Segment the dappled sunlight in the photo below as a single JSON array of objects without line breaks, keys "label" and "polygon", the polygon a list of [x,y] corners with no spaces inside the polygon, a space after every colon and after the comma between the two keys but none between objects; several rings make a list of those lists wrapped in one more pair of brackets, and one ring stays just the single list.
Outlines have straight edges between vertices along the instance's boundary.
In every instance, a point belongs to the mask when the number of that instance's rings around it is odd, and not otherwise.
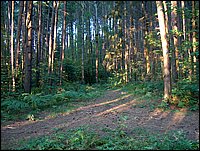
[{"label": "dappled sunlight", "polygon": [[187,110],[187,109],[184,111],[182,111],[174,113],[172,118],[167,127],[168,130],[171,126],[179,124],[184,118],[186,116]]},{"label": "dappled sunlight", "polygon": [[[47,116],[42,119],[34,121],[26,121],[16,122],[12,124],[7,125],[2,127],[2,131],[4,129],[14,129],[35,123],[43,122],[51,119],[55,119],[58,115],[65,116],[75,113],[79,112],[80,111],[84,111],[88,109],[92,109],[92,108],[101,106],[112,103],[124,100],[131,96],[131,94],[127,94],[127,95],[122,96],[116,99],[111,100],[96,104],[86,105],[88,106],[83,106],[78,108],[65,113],[60,113],[55,117],[53,117],[50,115]],[[122,111],[126,109],[131,108],[129,107],[135,103],[135,100],[130,101],[132,102],[128,102],[118,106],[112,108],[94,115],[93,116],[97,116],[95,117],[102,115],[106,113],[113,112],[115,110]],[[58,126],[59,128],[65,126],[72,124],[79,121],[85,120],[91,117],[92,116],[86,117],[82,118],[79,120],[72,121],[68,123],[64,123]],[[117,90],[113,90],[113,92],[117,92],[120,91],[119,89]],[[121,93],[121,95],[124,94],[126,93]]]},{"label": "dappled sunlight", "polygon": [[170,111],[163,111],[163,109],[156,108],[150,115],[150,117],[155,117],[155,119],[161,119],[165,118],[169,115]]},{"label": "dappled sunlight", "polygon": [[150,116],[156,116],[160,115],[163,111],[163,109],[156,108],[153,112],[151,112]]},{"label": "dappled sunlight", "polygon": [[7,126],[2,126],[1,128],[2,130],[9,129],[16,129],[18,127],[22,127],[23,126],[32,124],[38,122],[36,121],[27,121],[29,120],[21,122],[16,122],[11,124],[5,125]]},{"label": "dappled sunlight", "polygon": [[[70,111],[63,113],[59,113],[55,116],[61,115],[62,116],[66,116],[73,113],[80,111],[87,110],[85,109],[90,109],[94,107],[97,107],[112,103],[117,102],[121,100],[127,99],[127,98],[131,96],[131,94],[125,95],[123,94],[127,94],[123,92],[119,93],[125,96],[123,96],[119,97],[119,98],[107,101],[101,103],[88,105],[80,107],[76,109],[74,109]],[[8,124],[8,125],[2,127],[2,129],[7,129],[7,128],[11,129],[15,129],[15,128],[27,125],[34,123],[40,122],[43,121],[50,119],[52,119],[56,117],[54,116],[49,115],[45,117],[43,118],[45,119],[42,119],[34,121],[28,121],[28,120],[26,121],[16,122],[12,124]],[[119,89],[115,90],[111,91],[113,92],[118,92],[121,90]]]},{"label": "dappled sunlight", "polygon": [[94,107],[96,107],[108,104],[122,100],[127,98],[131,96],[130,94],[128,95],[126,95],[116,99],[109,101],[104,102],[97,104],[93,104],[85,106],[80,107],[71,111],[66,113],[62,113],[62,115],[68,115],[74,112],[75,112],[87,109]]},{"label": "dappled sunlight", "polygon": [[122,100],[127,98],[131,96],[130,94],[128,95],[126,95],[122,97],[109,101],[104,102],[97,104],[90,105],[78,108],[77,111],[90,108],[93,107],[101,106],[107,104],[108,104]]},{"label": "dappled sunlight", "polygon": [[142,117],[139,123],[137,124],[142,125],[146,125],[149,121],[154,120],[159,120],[163,118],[167,117],[167,115],[171,112],[167,112],[163,111],[163,109],[156,108],[154,111],[150,112],[148,116],[146,117]]},{"label": "dappled sunlight", "polygon": [[126,110],[130,108],[132,106],[130,105],[135,105],[135,102],[137,101],[133,100],[132,101],[119,105],[110,109],[106,110],[103,112],[97,114],[94,116],[100,116],[104,114],[106,114],[110,112],[117,112],[115,111],[119,112],[123,112],[121,111]]},{"label": "dappled sunlight", "polygon": [[85,117],[81,118],[77,120],[71,121],[67,123],[63,123],[56,126],[56,128],[62,128],[67,127],[75,123],[76,123],[90,119],[94,117],[96,117],[96,119],[97,119],[105,118],[101,116],[109,113],[121,112],[128,109],[133,105],[135,105],[136,101],[134,100],[132,100],[128,102],[120,105],[116,106],[104,111],[102,111],[98,113],[94,113],[93,115],[89,115]]},{"label": "dappled sunlight", "polygon": [[[183,108],[179,110],[165,110],[160,108],[156,108],[156,109],[145,116],[141,117],[138,123],[139,126],[143,126],[154,131],[166,132],[171,130],[173,129],[186,131],[187,127],[182,126],[182,122],[186,122],[190,119],[186,118],[186,117],[188,110],[187,108]],[[192,136],[198,138],[197,136],[199,136],[199,131],[195,129],[196,125],[191,125],[192,127],[190,128],[195,130],[195,136]],[[191,132],[188,132],[190,135],[191,136]],[[193,120],[192,118],[191,120]]]}]

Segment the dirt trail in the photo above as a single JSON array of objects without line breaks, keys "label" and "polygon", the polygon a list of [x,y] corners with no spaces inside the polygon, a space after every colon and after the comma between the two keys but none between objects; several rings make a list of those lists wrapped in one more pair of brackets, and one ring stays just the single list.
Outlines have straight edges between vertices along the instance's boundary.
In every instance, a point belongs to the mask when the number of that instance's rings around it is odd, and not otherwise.
[{"label": "dirt trail", "polygon": [[[70,112],[65,114],[61,114],[53,118],[47,117],[41,120],[33,121],[25,121],[15,122],[9,125],[1,126],[1,149],[7,149],[14,146],[18,141],[35,137],[42,135],[47,135],[55,132],[56,127],[65,130],[85,125],[89,125],[93,129],[100,133],[102,133],[100,128],[105,127],[114,129],[118,127],[121,122],[126,125],[125,131],[130,134],[133,129],[137,127],[141,127],[146,128],[149,130],[155,131],[163,133],[169,130],[182,130],[187,133],[187,138],[195,140],[199,140],[199,112],[191,112],[183,109],[179,112],[165,111],[160,110],[162,109],[156,109],[152,111],[149,107],[142,108],[136,104],[139,104],[131,95],[121,91],[122,90],[109,90],[101,97],[96,99],[88,105],[80,107]],[[126,117],[126,120],[122,120],[123,117]]]}]

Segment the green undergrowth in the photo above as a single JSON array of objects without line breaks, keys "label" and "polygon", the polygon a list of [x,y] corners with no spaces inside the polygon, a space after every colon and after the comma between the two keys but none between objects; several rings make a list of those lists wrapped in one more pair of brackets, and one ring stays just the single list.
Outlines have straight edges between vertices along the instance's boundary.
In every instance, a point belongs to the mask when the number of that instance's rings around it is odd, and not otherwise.
[{"label": "green undergrowth", "polygon": [[152,81],[154,82],[142,82],[130,83],[123,87],[122,90],[129,92],[129,93],[135,95],[133,96],[138,96],[142,99],[157,99],[161,97],[162,97],[163,87],[163,82],[161,81],[155,82],[157,81]]},{"label": "green undergrowth", "polygon": [[129,92],[128,93],[133,95],[138,101],[145,101],[141,104],[138,105],[141,107],[149,107],[153,109],[153,108],[157,107],[167,109],[169,109],[170,105],[174,105],[178,108],[187,108],[192,111],[200,110],[199,109],[199,85],[197,81],[190,81],[187,79],[183,79],[174,84],[172,88],[172,99],[167,103],[164,101],[162,101],[163,95],[163,90],[164,84],[163,86],[163,81],[158,81],[140,82],[130,83],[126,85],[121,88],[123,91]]},{"label": "green undergrowth", "polygon": [[43,91],[35,90],[30,94],[27,93],[23,93],[17,97],[8,97],[5,99],[1,100],[1,121],[13,120],[22,119],[27,119],[29,115],[33,116],[40,112],[41,111],[45,111],[56,113],[63,112],[67,112],[79,106],[89,102],[93,99],[97,97],[101,96],[107,87],[106,85],[93,85],[91,86],[87,85],[83,85],[75,83],[70,83],[72,84],[67,84],[63,87],[56,87],[50,92],[48,92],[48,89],[43,89]]},{"label": "green undergrowth", "polygon": [[151,82],[140,82],[130,83],[125,86],[122,87],[121,90],[127,92],[127,93],[132,95],[138,103],[135,105],[131,107],[133,108],[137,107],[142,108],[147,108],[147,107],[151,110],[153,110],[160,105],[160,101],[157,101],[162,99],[163,86],[163,82],[161,81],[155,81]]},{"label": "green undergrowth", "polygon": [[199,143],[191,140],[187,139],[184,132],[180,131],[172,131],[163,134],[159,133],[151,132],[146,129],[142,128],[136,128],[132,130],[130,134],[127,134],[126,131],[117,128],[113,129],[106,128],[102,131],[104,131],[104,135],[100,135],[94,130],[92,130],[87,127],[78,127],[80,128],[73,129],[66,131],[62,132],[58,130],[53,134],[49,136],[41,136],[37,138],[31,139],[26,142],[22,141],[21,146],[16,149],[23,150],[195,150],[199,149]]},{"label": "green undergrowth", "polygon": [[[118,89],[132,95],[136,100],[141,102],[133,107],[141,107],[139,108],[149,107],[151,111],[158,107],[160,108],[169,109],[169,104],[163,101],[162,102],[163,92],[163,81],[149,81],[147,82],[131,82],[125,85],[115,87],[109,84],[99,84],[87,85],[76,83],[64,83],[62,87],[55,87],[33,88],[31,94],[25,93],[18,93],[12,97],[13,95],[3,98],[1,98],[1,121],[13,120],[22,119],[27,119],[27,116],[34,116],[38,114],[42,111],[50,112],[51,116],[56,116],[57,113],[61,113],[68,112],[74,109],[85,105],[94,99],[102,95],[106,90],[111,89]],[[170,100],[170,103],[180,108],[188,107],[190,110],[194,111],[199,109],[199,91],[198,84],[194,81],[182,80],[173,85],[172,93],[172,100]]]},{"label": "green undergrowth", "polygon": [[183,79],[183,80],[176,83],[176,85],[172,91],[172,101],[171,99],[170,103],[175,105],[181,108],[184,107],[190,107],[188,108],[192,111],[200,109],[199,108],[199,82],[197,81],[191,81],[187,79]]}]

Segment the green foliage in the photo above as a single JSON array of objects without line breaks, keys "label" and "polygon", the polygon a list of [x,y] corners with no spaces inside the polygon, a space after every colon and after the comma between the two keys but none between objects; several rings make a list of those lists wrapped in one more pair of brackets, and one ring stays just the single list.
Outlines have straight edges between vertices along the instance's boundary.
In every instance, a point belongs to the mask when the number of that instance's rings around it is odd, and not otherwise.
[{"label": "green foliage", "polygon": [[9,113],[10,112],[16,112],[24,109],[29,108],[29,107],[28,103],[18,100],[17,100],[13,98],[11,98],[4,100],[1,104],[1,110],[5,111]]},{"label": "green foliage", "polygon": [[158,33],[155,31],[150,32],[147,36],[146,34],[145,38],[147,40],[148,44],[155,48],[161,47],[161,42],[158,38]]},{"label": "green foliage", "polygon": [[[65,87],[64,85],[63,88],[59,87],[54,87],[53,91],[49,93],[47,88],[41,93],[37,93],[35,92],[40,92],[40,89],[36,90],[31,94],[27,93],[23,93],[17,97],[9,97],[6,99],[2,99],[1,102],[1,107],[3,115],[2,114],[3,120],[8,120],[15,116],[17,117],[15,118],[24,118],[21,114],[22,112],[24,117],[25,113],[30,113],[30,109],[35,114],[41,110],[48,109],[55,110],[54,107],[58,108],[58,112],[63,112],[63,109],[57,107],[58,105],[67,106],[67,109],[72,108],[74,108],[73,101],[74,102],[78,101],[76,100],[87,101],[87,102],[90,100],[101,95],[102,95],[103,90],[104,92],[107,87],[107,85],[99,85],[97,84],[92,86],[79,84],[80,83],[65,83]],[[70,101],[72,104],[72,106],[69,105]],[[77,107],[77,103],[74,103],[76,106]],[[81,103],[78,104],[81,105]],[[18,116],[19,113],[19,117]]]},{"label": "green foliage", "polygon": [[28,103],[31,107],[33,109],[41,108],[46,106],[52,103],[52,95],[46,95],[42,96],[38,95],[30,94],[27,96],[25,96],[23,100]]},{"label": "green foliage", "polygon": [[176,87],[172,89],[172,100],[169,102],[172,104],[174,104],[178,106],[179,107],[191,107],[193,111],[195,108],[198,109],[199,99],[199,87],[196,81],[192,82],[186,79],[185,80],[179,81],[176,85]]},{"label": "green foliage", "polygon": [[[117,129],[113,130],[108,128],[104,129],[104,136],[101,136],[97,133],[91,130],[86,127],[78,127],[80,128],[70,130],[65,132],[59,132],[59,130],[55,133],[49,136],[45,136],[29,140],[28,142],[22,144],[18,149],[23,150],[28,150],[32,149],[37,150],[57,150],[55,149],[62,150],[94,150],[92,149],[99,150],[150,150],[148,149],[155,150],[195,150],[200,148],[198,142],[192,141],[187,139],[185,135],[182,131],[171,131],[167,133],[159,134],[155,132],[150,132],[145,129],[141,128],[134,128],[129,136],[124,130],[120,131]],[[123,131],[123,136],[122,134]]]},{"label": "green foliage", "polygon": [[86,64],[84,67],[84,71],[85,83],[87,84],[91,84],[96,83],[96,80],[95,76],[96,78],[95,66],[90,63]]},{"label": "green foliage", "polygon": [[69,81],[73,82],[78,81],[82,78],[80,78],[81,76],[81,67],[79,63],[78,62],[74,62],[74,61],[68,58],[66,59],[65,59],[63,63],[64,71],[64,76],[65,74],[64,79],[65,81]]},{"label": "green foliage", "polygon": [[122,70],[118,70],[120,71],[114,71],[112,75],[111,73],[111,75],[108,79],[108,83],[112,86],[111,87],[115,88],[116,87],[123,87],[126,83],[124,79],[125,79],[125,72]]},{"label": "green foliage", "polygon": [[139,96],[143,96],[145,98],[150,98],[154,99],[161,96],[162,94],[163,93],[159,93],[163,91],[163,82],[161,81],[152,81],[148,82],[140,82],[130,83],[126,85],[126,86],[122,89],[127,91],[134,95]]},{"label": "green foliage", "polygon": [[1,120],[3,121],[10,120],[18,118],[17,114],[22,113],[22,112],[31,108],[28,103],[24,102],[23,100],[19,100],[15,98],[11,97],[12,98],[6,98],[8,99],[1,100]]},{"label": "green foliage", "polygon": [[164,100],[162,100],[160,104],[157,106],[160,108],[167,109],[169,106],[168,102]]}]

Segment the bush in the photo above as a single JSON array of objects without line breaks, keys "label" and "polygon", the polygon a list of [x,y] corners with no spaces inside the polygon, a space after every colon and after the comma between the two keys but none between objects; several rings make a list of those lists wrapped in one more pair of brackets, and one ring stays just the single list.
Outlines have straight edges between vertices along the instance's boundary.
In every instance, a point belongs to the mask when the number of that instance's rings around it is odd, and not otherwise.
[{"label": "bush", "polygon": [[42,150],[57,150],[55,149],[64,150],[121,150],[177,150],[195,150],[200,148],[198,142],[192,141],[187,139],[184,133],[180,131],[172,131],[161,135],[157,133],[153,133],[146,130],[142,128],[138,129],[137,128],[133,130],[134,136],[127,135],[123,130],[123,133],[117,129],[113,130],[109,129],[106,132],[105,136],[101,136],[97,133],[93,131],[83,127],[79,127],[79,128],[66,131],[67,132],[61,132],[57,131],[57,132],[50,136],[46,136],[38,138],[32,139],[25,143],[18,149],[22,150],[29,150],[33,149]]},{"label": "bush", "polygon": [[64,70],[64,75],[66,75],[62,78],[66,81],[74,82],[76,81],[80,81],[81,77],[81,67],[79,63],[72,60],[68,58],[64,60],[63,64]]},{"label": "bush", "polygon": [[196,107],[199,103],[199,88],[197,83],[186,80],[184,80],[177,82],[177,83],[176,87],[172,89],[172,101],[171,99],[170,103],[178,106],[179,107],[190,107],[194,108],[195,105]]}]

